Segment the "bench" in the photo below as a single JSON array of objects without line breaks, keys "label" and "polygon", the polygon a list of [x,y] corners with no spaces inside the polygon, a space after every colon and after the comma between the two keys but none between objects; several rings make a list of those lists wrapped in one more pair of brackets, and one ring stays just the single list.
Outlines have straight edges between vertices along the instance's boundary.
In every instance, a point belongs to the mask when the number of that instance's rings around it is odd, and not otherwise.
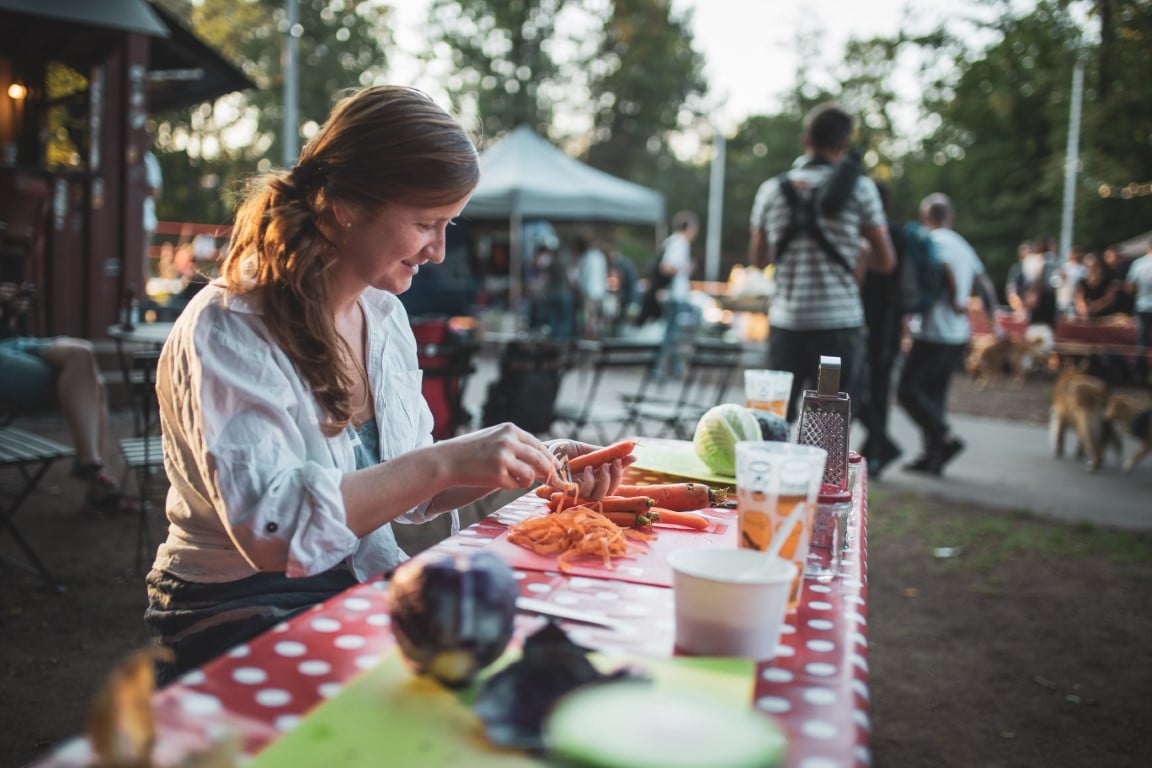
[{"label": "bench", "polygon": [[63,592],[64,588],[56,581],[33,549],[20,533],[13,522],[14,515],[37,486],[48,470],[56,461],[74,457],[74,450],[70,447],[14,427],[0,427],[0,468],[15,467],[23,479],[23,484],[13,500],[6,507],[0,499],[0,527],[11,535],[28,560],[52,591]]},{"label": "bench", "polygon": [[[1124,314],[1088,319],[1064,317],[1058,319],[1052,333],[1052,345],[1049,351],[1058,367],[1065,361],[1071,360],[1092,368],[1099,375],[1115,383],[1122,383],[1129,378],[1136,362],[1141,356],[1135,318]],[[997,314],[997,324],[1008,337],[1026,339],[1029,328],[1027,321],[1000,310]],[[974,340],[990,336],[992,332],[987,319],[974,301],[970,306],[969,314]],[[1152,350],[1147,350],[1142,354],[1152,363]]]},{"label": "bench", "polygon": [[1098,368],[1097,372],[1115,383],[1121,383],[1130,378],[1131,372],[1140,370],[1134,365],[1143,353],[1145,359],[1152,360],[1152,353],[1146,350],[1142,351],[1139,345],[1135,318],[1119,315],[1086,320],[1062,319],[1057,323],[1052,351],[1061,361],[1069,358],[1086,361],[1089,365]]}]

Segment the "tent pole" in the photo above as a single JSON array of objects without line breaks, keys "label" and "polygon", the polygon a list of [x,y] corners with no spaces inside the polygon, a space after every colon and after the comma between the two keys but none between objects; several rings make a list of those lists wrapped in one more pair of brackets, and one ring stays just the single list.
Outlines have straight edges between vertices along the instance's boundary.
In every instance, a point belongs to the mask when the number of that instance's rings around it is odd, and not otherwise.
[{"label": "tent pole", "polygon": [[1083,58],[1078,58],[1074,67],[1071,94],[1065,165],[1062,213],[1059,246],[1058,263],[1066,261],[1071,247],[1073,236],[1073,224],[1075,213],[1075,187],[1079,162],[1079,146],[1084,68]]},{"label": "tent pole", "polygon": [[714,282],[719,279],[721,238],[723,207],[723,190],[725,171],[725,158],[726,150],[725,137],[722,131],[718,129],[714,132],[713,145],[713,153],[710,172],[706,249],[705,254],[705,280]]},{"label": "tent pole", "polygon": [[284,77],[283,82],[283,101],[284,107],[282,129],[282,161],[284,169],[292,167],[298,158],[299,146],[299,120],[298,113],[299,91],[298,53],[299,49],[298,33],[299,5],[298,0],[285,0],[286,28],[284,35],[282,56]]},{"label": "tent pole", "polygon": [[513,202],[510,219],[509,248],[509,310],[515,322],[513,333],[519,328],[521,287],[523,263],[523,219],[519,197],[518,193]]}]

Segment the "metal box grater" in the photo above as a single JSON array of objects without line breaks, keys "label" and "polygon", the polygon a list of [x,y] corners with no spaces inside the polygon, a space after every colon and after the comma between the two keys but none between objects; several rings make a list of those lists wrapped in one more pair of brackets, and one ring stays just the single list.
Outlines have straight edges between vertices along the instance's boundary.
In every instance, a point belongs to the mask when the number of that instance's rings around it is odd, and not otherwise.
[{"label": "metal box grater", "polygon": [[839,357],[821,356],[816,390],[805,390],[803,395],[797,441],[798,443],[820,447],[826,450],[827,456],[823,482],[842,490],[848,488],[848,465],[849,429],[851,421],[851,402],[848,394],[839,391],[841,361]]}]

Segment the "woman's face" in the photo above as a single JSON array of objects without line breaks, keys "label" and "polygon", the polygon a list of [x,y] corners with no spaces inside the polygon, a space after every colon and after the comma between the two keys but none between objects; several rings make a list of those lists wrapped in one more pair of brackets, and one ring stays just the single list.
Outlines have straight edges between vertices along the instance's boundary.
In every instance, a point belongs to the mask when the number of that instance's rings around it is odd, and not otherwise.
[{"label": "woman's face", "polygon": [[1083,262],[1086,269],[1086,275],[1088,280],[1093,284],[1100,282],[1104,276],[1104,265],[1099,257],[1089,257]]},{"label": "woman's face", "polygon": [[428,262],[441,263],[445,257],[445,230],[461,212],[468,200],[466,197],[452,204],[436,207],[426,207],[392,203],[385,204],[375,212],[358,211],[345,213],[342,220],[351,222],[352,226],[344,229],[345,236],[336,270],[339,277],[397,294],[407,291],[421,266]]}]

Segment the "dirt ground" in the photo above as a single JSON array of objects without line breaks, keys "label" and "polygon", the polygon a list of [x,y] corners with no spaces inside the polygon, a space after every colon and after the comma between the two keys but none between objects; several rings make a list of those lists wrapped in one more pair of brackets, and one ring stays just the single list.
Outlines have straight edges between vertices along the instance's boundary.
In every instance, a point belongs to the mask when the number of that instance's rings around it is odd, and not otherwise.
[{"label": "dirt ground", "polygon": [[[1152,534],[1123,533],[1033,519],[1020,514],[884,491],[878,483],[871,494],[869,528],[869,633],[874,764],[878,766],[1143,766],[1152,763],[1152,696]],[[68,590],[61,596],[47,592],[37,577],[12,564],[16,554],[7,534],[0,534],[0,766],[21,766],[81,729],[88,700],[112,664],[147,641],[141,619],[145,601],[141,577],[132,573],[137,522],[130,516],[101,517],[79,509],[81,489],[58,465],[15,519]],[[1044,421],[1051,383],[1042,379],[1019,389],[1006,385],[979,392],[959,378],[951,402],[961,412]],[[50,415],[21,423],[27,428],[65,438],[61,421]],[[10,500],[16,478],[0,474],[0,499]],[[125,414],[116,414],[115,430],[123,435],[129,427]]]}]

